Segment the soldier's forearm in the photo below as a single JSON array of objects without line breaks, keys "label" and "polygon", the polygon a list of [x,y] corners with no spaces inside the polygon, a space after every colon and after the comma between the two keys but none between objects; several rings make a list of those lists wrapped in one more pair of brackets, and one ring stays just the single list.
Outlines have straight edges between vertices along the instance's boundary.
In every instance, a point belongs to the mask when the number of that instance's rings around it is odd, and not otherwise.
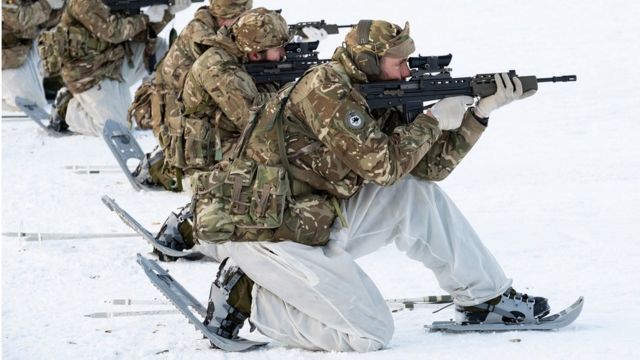
[{"label": "soldier's forearm", "polygon": [[47,21],[52,10],[50,6],[46,0],[41,0],[26,6],[17,6],[14,8],[6,8],[3,4],[3,23],[14,29],[20,29],[34,27]]},{"label": "soldier's forearm", "polygon": [[473,115],[470,110],[468,110],[459,129],[452,131],[445,131],[442,135],[413,170],[412,174],[427,180],[436,181],[442,180],[448,176],[469,152],[478,140],[486,128]]}]

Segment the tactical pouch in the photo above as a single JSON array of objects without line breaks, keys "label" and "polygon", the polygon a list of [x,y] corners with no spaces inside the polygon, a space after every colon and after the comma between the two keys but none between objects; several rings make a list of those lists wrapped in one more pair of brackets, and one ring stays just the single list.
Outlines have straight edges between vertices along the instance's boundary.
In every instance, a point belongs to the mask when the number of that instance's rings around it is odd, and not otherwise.
[{"label": "tactical pouch", "polygon": [[212,165],[213,161],[213,157],[211,153],[211,125],[206,119],[192,118],[187,117],[185,120],[184,136],[185,140],[185,152],[184,154],[186,166],[193,168],[203,168]]},{"label": "tactical pouch", "polygon": [[[97,55],[105,51],[110,46],[108,42],[102,40],[96,37],[83,27],[77,26],[66,27],[66,34],[68,41],[68,54],[71,59],[83,59]],[[56,26],[56,28],[64,28],[61,26]]]},{"label": "tactical pouch", "polygon": [[255,181],[253,183],[250,210],[250,214],[256,228],[277,228],[282,224],[284,211],[287,203],[287,198],[290,192],[290,187],[286,170],[280,166],[257,165]]},{"label": "tactical pouch", "polygon": [[151,95],[150,101],[151,103],[151,114],[152,120],[151,125],[154,135],[158,136],[159,130],[163,122],[164,116],[164,105],[163,96],[161,92],[157,87]]},{"label": "tactical pouch", "polygon": [[291,240],[305,245],[314,246],[320,246],[324,245],[329,241],[330,231],[333,223],[336,217],[335,211],[328,200],[321,196],[309,194],[301,196],[295,198],[288,206],[283,217],[283,224],[274,232],[274,240]]},{"label": "tactical pouch", "polygon": [[242,226],[246,227],[255,225],[249,213],[251,202],[251,186],[254,179],[256,167],[254,161],[236,161],[232,163],[224,161],[219,163],[210,172],[196,172],[192,177],[192,183],[193,197],[192,202],[194,218],[194,234],[198,240],[208,242],[218,242],[231,240],[237,227]]},{"label": "tactical pouch", "polygon": [[191,204],[193,216],[193,225],[194,237],[200,241],[214,243],[228,241],[233,235],[235,228],[235,222],[231,215],[227,209],[228,204],[224,197],[224,183],[227,176],[226,168],[230,163],[224,162],[216,166],[212,171],[204,172],[195,172],[191,178],[193,196]]},{"label": "tactical pouch", "polygon": [[321,196],[310,194],[298,196],[294,199],[290,198],[289,181],[285,169],[280,166],[269,166],[257,164],[253,160],[239,159],[232,162],[224,161],[216,164],[212,171],[197,172],[191,177],[193,194],[192,202],[194,218],[193,222],[195,238],[201,241],[214,243],[228,241],[292,241],[311,246],[325,245],[329,239],[330,230],[336,216],[330,201]]},{"label": "tactical pouch", "polygon": [[149,77],[143,81],[140,87],[136,91],[133,101],[128,110],[128,120],[131,125],[134,121],[140,129],[152,129],[154,120],[153,115],[152,99],[157,93],[154,81],[154,77]]},{"label": "tactical pouch", "polygon": [[184,157],[184,140],[183,136],[184,132],[184,124],[185,120],[182,115],[169,115],[165,117],[165,124],[161,126],[159,141],[163,149],[165,161],[171,165],[180,169],[184,169],[186,165]]},{"label": "tactical pouch", "polygon": [[42,33],[39,38],[37,48],[46,75],[51,76],[58,74],[62,67],[62,63],[68,54],[68,41],[67,30],[62,26],[56,26],[51,29]]}]

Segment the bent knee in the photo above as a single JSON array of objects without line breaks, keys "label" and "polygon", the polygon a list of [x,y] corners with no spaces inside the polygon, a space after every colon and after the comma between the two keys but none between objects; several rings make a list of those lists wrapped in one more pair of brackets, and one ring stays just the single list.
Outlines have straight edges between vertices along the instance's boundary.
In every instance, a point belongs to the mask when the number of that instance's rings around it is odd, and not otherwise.
[{"label": "bent knee", "polygon": [[366,335],[348,335],[347,340],[352,350],[360,353],[381,350],[388,344],[392,337],[394,332],[394,326],[393,321],[390,317],[387,321],[384,321],[384,325],[380,326],[376,329],[366,329]]},{"label": "bent knee", "polygon": [[349,345],[350,345],[353,351],[361,353],[375,351],[383,349],[386,346],[390,339],[379,339],[356,337],[350,337],[349,341]]}]

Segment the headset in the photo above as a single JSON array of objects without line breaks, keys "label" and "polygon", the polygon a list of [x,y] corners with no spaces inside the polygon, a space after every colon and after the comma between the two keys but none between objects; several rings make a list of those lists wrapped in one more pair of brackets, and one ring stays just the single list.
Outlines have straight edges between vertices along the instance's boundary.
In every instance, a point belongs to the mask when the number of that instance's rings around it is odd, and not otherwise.
[{"label": "headset", "polygon": [[[352,54],[353,58],[359,69],[367,75],[374,77],[379,75],[381,70],[380,67],[380,60],[378,55],[374,52],[368,49],[362,49]],[[369,35],[372,24],[372,20],[360,20],[356,28],[358,41],[358,45],[366,45],[369,41]]]}]

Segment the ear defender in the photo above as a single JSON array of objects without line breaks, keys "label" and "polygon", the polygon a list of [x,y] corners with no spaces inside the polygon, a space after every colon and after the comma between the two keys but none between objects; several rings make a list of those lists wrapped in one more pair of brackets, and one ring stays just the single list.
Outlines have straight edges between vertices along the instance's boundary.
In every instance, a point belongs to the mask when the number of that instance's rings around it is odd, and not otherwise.
[{"label": "ear defender", "polygon": [[[380,75],[380,69],[379,58],[375,52],[367,49],[356,51],[353,57],[355,62],[360,70],[364,72],[368,76],[374,77]],[[372,23],[372,20],[360,20],[356,28],[358,39],[358,45],[366,45],[369,41],[369,34]]]}]

